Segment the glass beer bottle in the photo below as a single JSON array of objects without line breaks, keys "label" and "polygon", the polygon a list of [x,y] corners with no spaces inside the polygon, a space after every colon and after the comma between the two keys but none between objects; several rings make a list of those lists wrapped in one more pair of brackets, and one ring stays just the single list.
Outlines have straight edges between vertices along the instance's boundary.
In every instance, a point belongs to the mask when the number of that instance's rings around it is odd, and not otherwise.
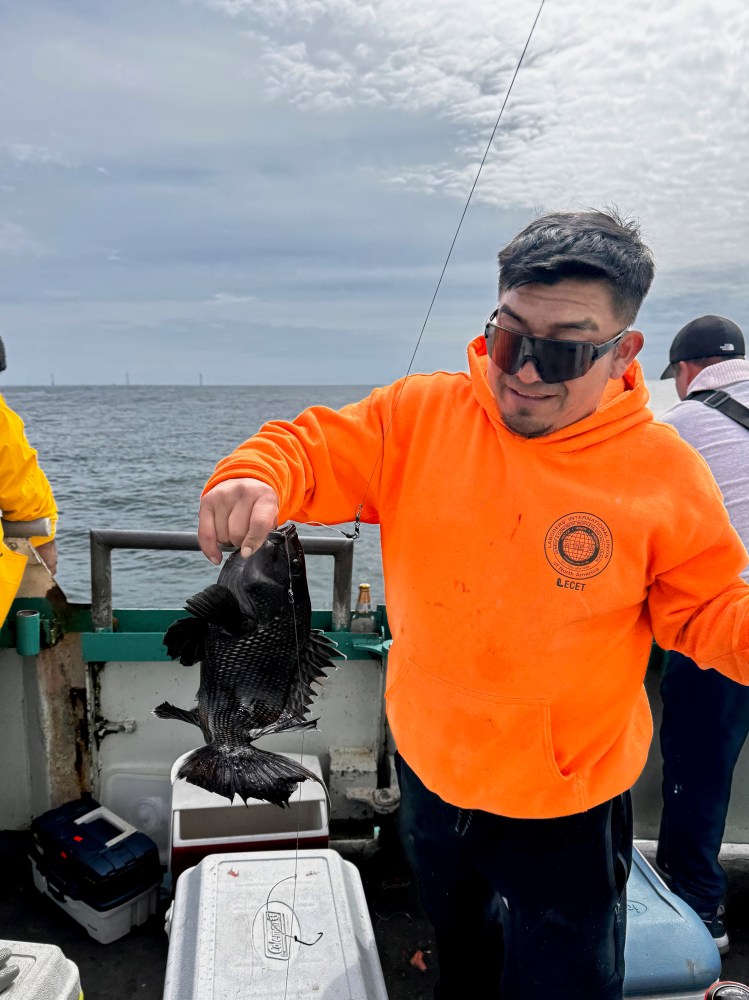
[{"label": "glass beer bottle", "polygon": [[350,628],[351,633],[371,633],[375,632],[375,612],[372,607],[371,598],[371,586],[367,583],[362,583],[359,587],[359,592],[355,609],[353,613]]}]

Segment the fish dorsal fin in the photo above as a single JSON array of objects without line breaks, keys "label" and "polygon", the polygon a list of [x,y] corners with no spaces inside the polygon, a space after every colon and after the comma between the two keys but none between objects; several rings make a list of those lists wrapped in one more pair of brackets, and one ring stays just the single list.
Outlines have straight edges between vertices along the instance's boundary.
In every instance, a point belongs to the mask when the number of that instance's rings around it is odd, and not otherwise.
[{"label": "fish dorsal fin", "polygon": [[328,670],[337,668],[333,657],[346,658],[338,650],[337,644],[331,640],[320,630],[311,630],[307,640],[299,655],[299,674],[294,676],[287,706],[287,711],[291,717],[302,718],[312,703],[316,694],[312,687],[313,683],[318,683],[325,677]]},{"label": "fish dorsal fin", "polygon": [[234,595],[228,588],[218,584],[212,584],[186,601],[185,609],[197,618],[221,628],[231,635],[240,635],[248,632],[251,621],[243,611]]}]

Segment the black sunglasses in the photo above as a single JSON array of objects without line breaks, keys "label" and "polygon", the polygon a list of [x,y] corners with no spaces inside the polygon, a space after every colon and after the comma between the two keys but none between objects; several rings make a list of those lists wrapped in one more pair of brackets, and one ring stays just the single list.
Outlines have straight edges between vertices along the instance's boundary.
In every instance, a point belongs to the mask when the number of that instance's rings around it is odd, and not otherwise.
[{"label": "black sunglasses", "polygon": [[540,377],[545,383],[555,383],[573,380],[586,374],[597,360],[616,346],[621,340],[628,327],[621,331],[605,343],[597,345],[584,341],[573,341],[542,338],[511,331],[493,322],[499,310],[495,310],[487,321],[484,334],[487,342],[487,353],[501,370],[508,374],[516,374],[527,360],[533,360]]}]

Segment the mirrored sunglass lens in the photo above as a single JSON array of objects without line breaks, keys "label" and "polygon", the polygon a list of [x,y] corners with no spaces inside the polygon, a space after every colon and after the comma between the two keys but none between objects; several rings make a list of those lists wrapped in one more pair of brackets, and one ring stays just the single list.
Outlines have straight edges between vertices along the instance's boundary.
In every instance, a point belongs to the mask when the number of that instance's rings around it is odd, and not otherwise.
[{"label": "mirrored sunglass lens", "polygon": [[589,370],[594,347],[589,344],[571,343],[524,336],[495,326],[492,357],[496,365],[509,374],[516,374],[526,359],[533,360],[542,380],[548,383],[567,381],[580,377]]},{"label": "mirrored sunglass lens", "polygon": [[494,327],[494,343],[492,357],[496,365],[508,374],[515,374],[520,366],[524,337],[514,334],[501,328]]},{"label": "mirrored sunglass lens", "polygon": [[539,365],[545,369],[545,373],[539,370],[542,379],[549,382],[569,381],[582,376],[590,369],[593,346],[589,344],[571,343],[556,341],[542,341],[537,342],[536,352],[539,356]]}]

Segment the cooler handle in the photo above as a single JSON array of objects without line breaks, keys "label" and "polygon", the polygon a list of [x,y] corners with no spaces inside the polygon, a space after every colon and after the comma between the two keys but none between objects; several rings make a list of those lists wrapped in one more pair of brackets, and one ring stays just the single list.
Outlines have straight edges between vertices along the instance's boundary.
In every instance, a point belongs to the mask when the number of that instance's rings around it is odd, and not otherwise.
[{"label": "cooler handle", "polygon": [[52,883],[50,875],[47,875],[45,881],[50,895],[59,902],[64,903],[66,899],[65,895],[61,888],[59,888]]}]

